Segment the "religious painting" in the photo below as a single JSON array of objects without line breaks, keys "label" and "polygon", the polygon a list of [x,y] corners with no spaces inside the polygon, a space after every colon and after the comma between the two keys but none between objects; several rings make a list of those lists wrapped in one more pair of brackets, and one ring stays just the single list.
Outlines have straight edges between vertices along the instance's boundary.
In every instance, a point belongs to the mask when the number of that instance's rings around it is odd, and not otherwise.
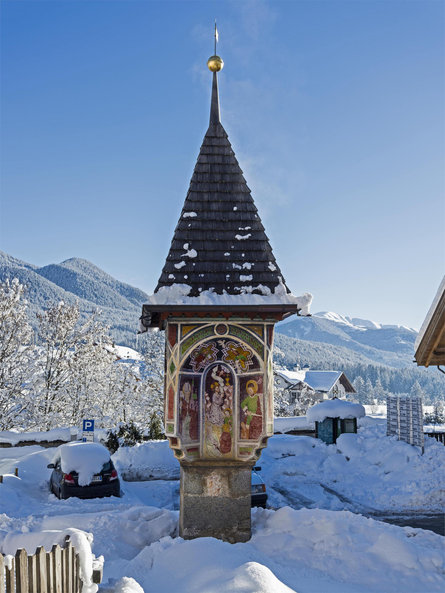
[{"label": "religious painting", "polygon": [[208,457],[228,457],[232,456],[233,443],[233,408],[234,386],[234,376],[230,367],[225,364],[215,364],[206,371],[205,380],[205,389],[204,402],[205,410],[204,425],[205,429],[204,448],[204,455]]},{"label": "religious painting", "polygon": [[254,363],[254,357],[252,351],[239,342],[220,340],[219,343],[221,345],[223,353],[223,360],[233,366],[238,373],[246,372]]},{"label": "religious painting", "polygon": [[204,343],[194,350],[190,357],[190,365],[193,371],[197,372],[204,368],[209,364],[216,361],[218,353],[218,349],[212,340]]},{"label": "religious painting", "polygon": [[179,381],[178,432],[183,443],[190,443],[199,441],[199,411],[200,409],[199,402],[200,382],[201,376],[181,375]]},{"label": "religious painting", "polygon": [[263,415],[264,411],[263,392],[263,374],[257,374],[239,378],[240,393],[239,394],[240,418],[240,440],[258,440],[263,432]]}]

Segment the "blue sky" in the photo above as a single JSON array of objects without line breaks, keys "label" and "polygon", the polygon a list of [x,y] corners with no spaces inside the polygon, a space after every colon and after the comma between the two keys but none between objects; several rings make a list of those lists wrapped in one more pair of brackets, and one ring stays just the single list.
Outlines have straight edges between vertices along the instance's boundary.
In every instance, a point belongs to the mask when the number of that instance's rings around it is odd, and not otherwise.
[{"label": "blue sky", "polygon": [[226,63],[219,80],[222,120],[252,192],[276,256],[288,284],[294,293],[313,292],[313,311],[330,310],[347,315],[420,327],[444,272],[445,252],[445,75],[445,4],[442,0],[266,1],[22,1],[2,0],[2,79],[1,112],[2,158],[1,249],[32,264],[45,265],[73,257],[86,258],[117,278],[152,293],[160,274],[208,122],[211,76],[205,64],[213,49],[212,26],[217,17],[220,40],[218,51]]}]

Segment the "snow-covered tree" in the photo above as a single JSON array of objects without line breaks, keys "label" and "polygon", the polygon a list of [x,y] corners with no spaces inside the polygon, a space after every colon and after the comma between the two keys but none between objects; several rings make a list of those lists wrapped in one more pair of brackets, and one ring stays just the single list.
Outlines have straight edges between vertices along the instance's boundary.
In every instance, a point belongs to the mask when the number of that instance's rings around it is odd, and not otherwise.
[{"label": "snow-covered tree", "polygon": [[355,378],[353,382],[353,386],[356,392],[355,394],[351,394],[351,396],[350,396],[354,401],[361,402],[362,399],[364,395],[365,389],[365,383],[362,377],[360,375]]},{"label": "snow-covered tree", "polygon": [[365,383],[362,396],[358,399],[361,404],[365,404],[369,405],[374,403],[374,388],[370,379],[368,377],[365,382]]},{"label": "snow-covered tree", "polygon": [[27,304],[23,297],[24,287],[16,278],[11,281],[7,280],[0,284],[0,428],[4,430],[23,423],[28,410],[29,387],[33,371],[33,364],[35,356],[35,350],[33,344],[33,333],[27,317]]},{"label": "snow-covered tree", "polygon": [[84,322],[80,319],[79,305],[70,305],[60,302],[43,313],[38,315],[39,327],[39,335],[42,345],[41,370],[36,382],[35,414],[36,422],[40,427],[48,429],[61,424],[76,424],[85,416],[101,417],[104,397],[107,393],[108,383],[107,378],[114,360],[114,356],[110,353],[111,341],[106,328],[98,320],[98,312],[91,313]]},{"label": "snow-covered tree", "polygon": [[148,332],[144,349],[144,367],[142,375],[142,387],[144,395],[144,400],[145,416],[148,422],[154,411],[163,418],[164,396],[164,366],[165,336],[164,332]]},{"label": "snow-covered tree", "polygon": [[419,397],[423,399],[425,396],[425,392],[422,388],[418,380],[416,380],[412,386],[412,387],[410,391],[410,396]]},{"label": "snow-covered tree", "polygon": [[387,392],[385,390],[379,377],[378,377],[376,381],[374,386],[373,393],[374,399],[380,402],[382,402],[386,401]]}]

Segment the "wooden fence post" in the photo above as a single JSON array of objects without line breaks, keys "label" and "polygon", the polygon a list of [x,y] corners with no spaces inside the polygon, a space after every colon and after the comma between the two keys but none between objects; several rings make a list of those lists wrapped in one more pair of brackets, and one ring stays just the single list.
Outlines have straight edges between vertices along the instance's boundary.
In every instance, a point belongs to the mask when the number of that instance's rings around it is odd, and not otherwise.
[{"label": "wooden fence post", "polygon": [[45,547],[41,546],[36,549],[35,555],[36,561],[36,580],[37,584],[36,593],[47,593],[47,586],[48,578],[47,580],[46,559],[46,553],[44,548]]},{"label": "wooden fence post", "polygon": [[82,587],[82,583],[80,579],[80,556],[76,553],[75,560],[75,566],[76,582],[76,590],[75,588],[76,593],[81,593]]},{"label": "wooden fence post", "polygon": [[55,593],[54,572],[54,555],[51,551],[46,554],[46,560],[47,582],[47,593]]},{"label": "wooden fence post", "polygon": [[54,557],[54,566],[53,564],[54,572],[54,577],[55,593],[62,593],[62,551],[59,545],[54,545],[51,551]]},{"label": "wooden fence post", "polygon": [[73,581],[72,574],[73,576],[73,560],[71,552],[72,550],[72,546],[71,541],[67,541],[66,546],[64,551],[66,560],[66,566],[65,570],[66,574],[65,576],[67,588],[65,593],[73,593],[72,587]]},{"label": "wooden fence post", "polygon": [[15,556],[16,562],[16,589],[17,593],[28,593],[28,569],[27,554],[25,549],[18,549]]},{"label": "wooden fence post", "polygon": [[5,569],[5,564],[3,555],[0,552],[0,593],[5,593],[5,583],[4,579]]},{"label": "wooden fence post", "polygon": [[13,557],[12,562],[12,563],[10,568],[6,567],[5,568],[6,593],[15,593],[15,560]]},{"label": "wooden fence post", "polygon": [[[29,555],[28,558],[27,569],[28,567],[28,577],[29,589],[34,592],[37,586],[37,563],[35,555]],[[28,592],[28,588],[26,591]]]}]

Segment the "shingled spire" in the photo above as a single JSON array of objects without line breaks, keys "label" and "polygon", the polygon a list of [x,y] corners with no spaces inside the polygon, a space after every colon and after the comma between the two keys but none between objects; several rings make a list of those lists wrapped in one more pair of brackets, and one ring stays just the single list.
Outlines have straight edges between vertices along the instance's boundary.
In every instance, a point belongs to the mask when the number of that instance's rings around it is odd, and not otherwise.
[{"label": "shingled spire", "polygon": [[210,290],[217,294],[241,295],[245,293],[266,294],[284,282],[254,202],[225,130],[220,121],[217,71],[222,68],[222,59],[212,55],[208,63],[213,75],[210,115],[210,123],[202,144],[179,221],[176,227],[170,249],[155,292],[162,288],[177,284],[190,285],[189,297],[199,296],[202,292]]}]

